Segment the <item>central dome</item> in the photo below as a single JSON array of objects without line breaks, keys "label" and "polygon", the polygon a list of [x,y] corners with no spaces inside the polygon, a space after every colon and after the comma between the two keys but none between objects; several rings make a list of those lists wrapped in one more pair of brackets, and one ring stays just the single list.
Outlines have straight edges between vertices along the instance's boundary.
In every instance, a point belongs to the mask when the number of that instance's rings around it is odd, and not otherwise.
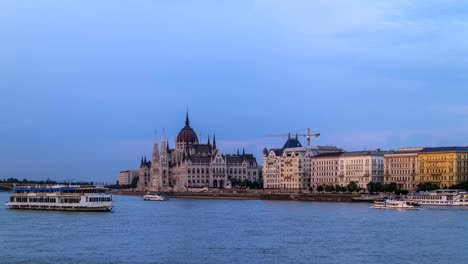
[{"label": "central dome", "polygon": [[189,126],[189,122],[188,113],[187,114],[185,124],[185,126],[178,134],[176,142],[179,143],[186,143],[184,142],[191,143],[198,143],[198,138],[196,134],[193,129]]}]

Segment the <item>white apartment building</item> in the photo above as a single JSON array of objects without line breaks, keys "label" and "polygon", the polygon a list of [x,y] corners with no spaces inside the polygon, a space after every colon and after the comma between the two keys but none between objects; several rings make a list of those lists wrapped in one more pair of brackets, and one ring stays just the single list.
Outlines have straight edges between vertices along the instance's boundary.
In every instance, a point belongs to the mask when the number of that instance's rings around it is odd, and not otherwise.
[{"label": "white apartment building", "polygon": [[311,187],[315,188],[322,185],[334,185],[339,184],[339,160],[342,152],[334,152],[330,153],[323,153],[316,156],[312,157],[311,165]]},{"label": "white apartment building", "polygon": [[345,186],[353,181],[361,188],[367,189],[367,185],[370,181],[383,183],[384,179],[384,156],[385,152],[379,151],[354,151],[352,152],[345,152],[340,155],[339,160],[339,174],[338,181],[341,186]]},{"label": "white apartment building", "polygon": [[308,189],[311,185],[312,157],[319,154],[327,152],[337,152],[342,151],[335,147],[328,146],[322,147],[321,146],[304,148],[297,138],[297,136],[294,138],[289,137],[282,149],[264,149],[263,154],[263,166],[262,170],[264,189],[288,189],[293,190]]}]

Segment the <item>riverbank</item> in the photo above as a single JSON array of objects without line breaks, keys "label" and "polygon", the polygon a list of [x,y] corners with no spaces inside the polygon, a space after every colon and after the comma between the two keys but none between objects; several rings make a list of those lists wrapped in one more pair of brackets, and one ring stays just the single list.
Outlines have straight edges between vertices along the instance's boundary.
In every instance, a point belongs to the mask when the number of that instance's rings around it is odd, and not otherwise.
[{"label": "riverbank", "polygon": [[[287,192],[274,192],[262,190],[230,190],[228,191],[218,191],[196,192],[174,192],[164,193],[167,197],[174,198],[199,199],[217,199],[240,200],[274,200],[297,201],[335,202],[353,202],[353,198],[361,196],[358,194],[344,194],[332,193],[328,194],[324,193],[309,193]],[[126,190],[113,190],[111,194],[122,195],[142,196],[146,192]]]}]

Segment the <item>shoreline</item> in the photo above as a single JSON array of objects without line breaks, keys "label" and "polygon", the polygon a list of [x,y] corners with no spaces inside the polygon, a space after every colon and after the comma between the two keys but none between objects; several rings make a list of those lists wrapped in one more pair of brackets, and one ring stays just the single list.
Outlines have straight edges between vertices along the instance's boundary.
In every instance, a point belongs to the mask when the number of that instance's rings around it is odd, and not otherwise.
[{"label": "shoreline", "polygon": [[[359,194],[342,194],[308,193],[299,193],[295,192],[287,193],[277,193],[260,190],[246,192],[239,192],[235,191],[231,192],[185,192],[163,193],[165,195],[170,198],[200,199],[236,200],[270,200],[293,201],[302,201],[325,202],[358,202],[352,198],[362,196]],[[117,195],[142,196],[147,192],[137,191],[131,191],[115,190],[110,193]]]}]

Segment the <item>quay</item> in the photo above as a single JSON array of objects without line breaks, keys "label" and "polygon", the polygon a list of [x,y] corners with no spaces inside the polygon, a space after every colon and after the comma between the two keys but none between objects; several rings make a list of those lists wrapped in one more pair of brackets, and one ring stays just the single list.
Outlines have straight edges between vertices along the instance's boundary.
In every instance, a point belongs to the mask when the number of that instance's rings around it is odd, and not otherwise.
[{"label": "quay", "polygon": [[[217,199],[240,200],[272,200],[295,201],[304,201],[327,202],[354,202],[353,198],[360,197],[360,194],[332,193],[315,193],[293,192],[287,192],[283,190],[274,191],[270,190],[225,190],[221,191],[188,192],[167,192],[162,194],[172,198],[199,199]],[[111,193],[118,195],[128,195],[141,196],[145,194],[146,192],[130,190],[112,190]]]}]

